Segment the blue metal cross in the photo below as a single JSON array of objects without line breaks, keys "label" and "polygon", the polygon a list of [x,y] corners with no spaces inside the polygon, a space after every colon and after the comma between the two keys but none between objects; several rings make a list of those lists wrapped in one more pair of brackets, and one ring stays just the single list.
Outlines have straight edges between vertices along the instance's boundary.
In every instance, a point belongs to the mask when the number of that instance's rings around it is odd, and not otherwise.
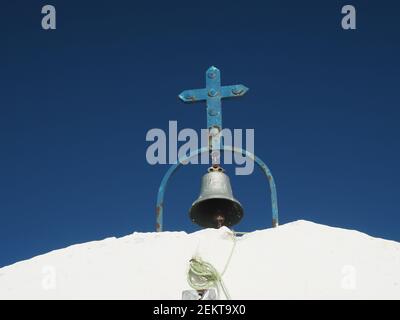
[{"label": "blue metal cross", "polygon": [[241,84],[237,85],[221,86],[220,70],[213,66],[206,71],[206,88],[202,89],[198,89],[184,90],[179,96],[180,99],[185,102],[189,102],[206,101],[207,105],[207,125],[208,129],[217,128],[220,132],[222,129],[222,120],[221,99],[242,96],[248,91],[248,88]]}]

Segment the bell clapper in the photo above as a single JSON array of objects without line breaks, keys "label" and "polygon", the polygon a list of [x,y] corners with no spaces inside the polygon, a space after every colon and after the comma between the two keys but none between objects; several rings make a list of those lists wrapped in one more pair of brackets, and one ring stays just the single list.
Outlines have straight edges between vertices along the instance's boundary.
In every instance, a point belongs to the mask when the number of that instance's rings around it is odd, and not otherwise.
[{"label": "bell clapper", "polygon": [[225,218],[221,211],[222,210],[218,210],[215,215],[214,217],[215,217],[214,219],[216,223],[218,229],[225,225]]}]

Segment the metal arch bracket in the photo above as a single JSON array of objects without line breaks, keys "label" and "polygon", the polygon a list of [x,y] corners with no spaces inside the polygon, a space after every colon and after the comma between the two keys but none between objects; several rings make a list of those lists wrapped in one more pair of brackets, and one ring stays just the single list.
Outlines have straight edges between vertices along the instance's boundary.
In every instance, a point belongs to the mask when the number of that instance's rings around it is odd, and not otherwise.
[{"label": "metal arch bracket", "polygon": [[[184,157],[180,158],[177,163],[171,166],[166,173],[163,178],[160,185],[157,198],[156,213],[156,232],[163,232],[163,220],[164,202],[165,192],[168,182],[171,177],[175,172],[181,165],[186,163],[192,158],[200,154],[205,152],[209,152],[209,147],[198,149],[189,155]],[[267,166],[262,160],[252,153],[248,151],[241,148],[237,148],[229,146],[223,146],[220,150],[234,151],[232,152],[243,154],[250,158],[251,160],[255,161],[262,170],[268,180],[270,188],[271,194],[272,216],[272,227],[277,227],[279,223],[279,218],[276,187],[273,176],[272,176],[271,172]]]}]

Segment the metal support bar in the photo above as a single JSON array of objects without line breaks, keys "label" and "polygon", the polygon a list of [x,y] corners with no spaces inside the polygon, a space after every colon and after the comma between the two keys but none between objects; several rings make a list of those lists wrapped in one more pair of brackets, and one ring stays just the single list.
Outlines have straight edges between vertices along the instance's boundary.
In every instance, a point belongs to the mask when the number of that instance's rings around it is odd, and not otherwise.
[{"label": "metal support bar", "polygon": [[[156,213],[156,232],[163,232],[163,218],[164,200],[165,192],[168,182],[171,177],[179,167],[183,164],[188,162],[192,158],[200,154],[205,152],[209,152],[209,148],[202,148],[198,149],[191,154],[187,156],[180,158],[177,163],[171,166],[166,173],[163,178],[160,185],[157,198]],[[262,160],[252,153],[248,151],[241,148],[236,148],[229,146],[223,146],[221,150],[231,151],[245,155],[255,162],[260,167],[267,178],[269,183],[271,194],[272,216],[272,227],[277,227],[279,223],[279,215],[278,210],[277,195],[275,183],[272,175],[268,167]]]}]

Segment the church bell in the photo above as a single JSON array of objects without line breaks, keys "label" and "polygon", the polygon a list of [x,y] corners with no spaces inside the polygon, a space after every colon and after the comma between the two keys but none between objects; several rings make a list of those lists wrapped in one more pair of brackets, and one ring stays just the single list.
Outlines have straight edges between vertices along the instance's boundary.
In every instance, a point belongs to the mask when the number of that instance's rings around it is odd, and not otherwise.
[{"label": "church bell", "polygon": [[239,223],[243,216],[243,209],[239,201],[234,198],[229,178],[224,172],[222,168],[218,166],[209,168],[207,172],[202,178],[200,194],[197,200],[192,205],[189,214],[192,221],[202,227],[207,228],[219,228],[223,226],[230,227]]}]

